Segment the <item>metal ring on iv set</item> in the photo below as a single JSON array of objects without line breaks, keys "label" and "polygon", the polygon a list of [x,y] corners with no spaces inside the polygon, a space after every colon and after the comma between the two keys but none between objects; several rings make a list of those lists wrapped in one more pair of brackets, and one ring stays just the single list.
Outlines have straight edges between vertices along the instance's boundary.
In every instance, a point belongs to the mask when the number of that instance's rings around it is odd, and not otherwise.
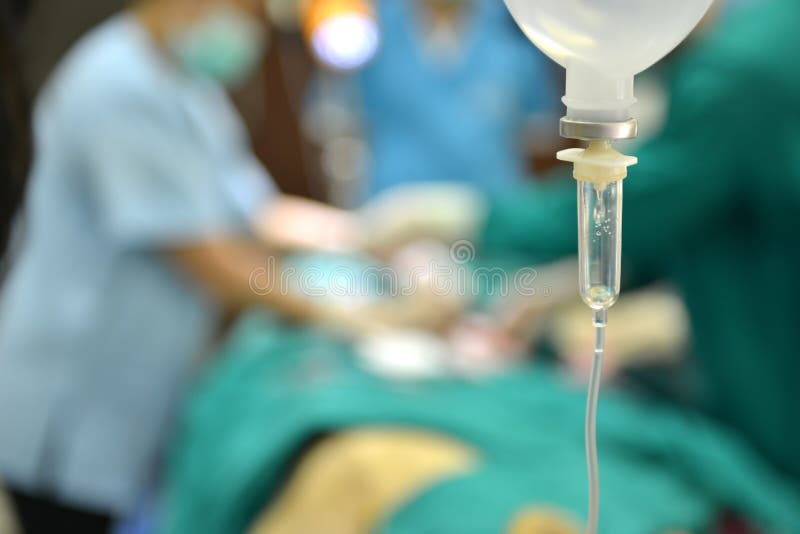
[{"label": "metal ring on iv set", "polygon": [[586,141],[603,140],[616,140],[631,139],[637,137],[638,133],[638,123],[636,119],[630,119],[626,121],[616,122],[594,122],[573,120],[566,117],[560,119],[560,133],[561,137]]}]

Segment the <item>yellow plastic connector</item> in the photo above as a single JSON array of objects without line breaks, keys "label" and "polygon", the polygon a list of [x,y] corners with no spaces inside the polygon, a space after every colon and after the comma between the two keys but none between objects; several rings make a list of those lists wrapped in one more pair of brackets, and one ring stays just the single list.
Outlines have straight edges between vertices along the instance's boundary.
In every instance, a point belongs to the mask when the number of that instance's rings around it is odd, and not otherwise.
[{"label": "yellow plastic connector", "polygon": [[628,173],[627,168],[638,163],[637,157],[623,155],[612,147],[610,141],[592,141],[587,149],[573,148],[560,151],[557,155],[558,160],[574,163],[574,174],[575,179],[602,185],[617,181],[626,178]]}]

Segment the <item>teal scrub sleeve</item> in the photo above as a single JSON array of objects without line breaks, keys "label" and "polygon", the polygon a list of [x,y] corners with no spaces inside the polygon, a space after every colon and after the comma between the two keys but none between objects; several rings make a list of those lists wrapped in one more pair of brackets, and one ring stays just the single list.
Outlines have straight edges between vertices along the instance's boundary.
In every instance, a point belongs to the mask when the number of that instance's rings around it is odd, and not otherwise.
[{"label": "teal scrub sleeve", "polygon": [[132,246],[154,245],[197,241],[224,234],[240,234],[245,226],[244,218],[230,194],[224,187],[224,180],[240,171],[253,174],[252,164],[244,159],[242,168],[237,162],[221,161],[213,156],[213,147],[207,147],[189,126],[178,127],[177,122],[166,119],[162,110],[145,106],[133,107],[122,103],[116,106],[99,106],[81,134],[80,156],[84,165],[89,192],[95,214],[100,220],[100,226],[115,239]]},{"label": "teal scrub sleeve", "polygon": [[533,263],[547,262],[577,252],[577,224],[576,205],[577,195],[574,181],[565,171],[562,176],[552,177],[544,184],[528,183],[488,199],[487,216],[477,238],[478,246],[482,254],[491,257],[501,257],[507,254],[521,255]]},{"label": "teal scrub sleeve", "polygon": [[699,242],[719,234],[720,226],[730,220],[731,210],[735,209],[737,197],[745,195],[749,140],[741,135],[727,135],[728,132],[749,132],[750,111],[742,103],[729,75],[702,62],[697,62],[678,70],[672,84],[669,116],[663,132],[638,152],[639,164],[629,169],[629,177],[625,180],[623,218],[623,254],[630,259],[652,259],[690,243]]}]

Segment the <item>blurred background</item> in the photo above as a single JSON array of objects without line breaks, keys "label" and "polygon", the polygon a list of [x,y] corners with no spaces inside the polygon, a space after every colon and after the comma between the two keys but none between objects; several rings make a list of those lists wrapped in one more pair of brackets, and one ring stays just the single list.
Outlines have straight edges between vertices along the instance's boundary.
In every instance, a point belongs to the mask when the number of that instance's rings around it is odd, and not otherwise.
[{"label": "blurred background", "polygon": [[[580,143],[558,137],[565,72],[530,44],[499,0],[77,0],[3,0],[1,14],[0,255],[0,436],[0,534],[44,533],[66,524],[80,532],[326,534],[450,532],[581,533],[586,514],[583,409],[594,344],[590,313],[578,296],[574,179],[555,153]],[[800,445],[796,298],[800,257],[792,219],[800,201],[800,68],[788,58],[800,50],[797,0],[719,0],[685,43],[636,80],[639,137],[617,147],[641,159],[626,182],[623,297],[610,313],[599,434],[603,495],[601,530],[609,532],[800,533]]]}]

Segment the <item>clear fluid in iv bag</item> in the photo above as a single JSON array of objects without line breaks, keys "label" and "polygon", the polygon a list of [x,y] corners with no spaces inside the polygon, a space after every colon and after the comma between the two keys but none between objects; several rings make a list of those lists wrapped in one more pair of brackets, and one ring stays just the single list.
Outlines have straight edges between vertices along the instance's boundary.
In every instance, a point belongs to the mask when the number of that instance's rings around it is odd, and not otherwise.
[{"label": "clear fluid in iv bag", "polygon": [[699,22],[713,0],[505,0],[508,7],[527,36],[547,55],[564,67],[575,63],[587,65],[597,71],[606,73],[609,79],[619,79],[637,74],[663,57],[688,35],[689,31]]},{"label": "clear fluid in iv bag", "polygon": [[578,181],[580,276],[580,295],[587,305],[596,310],[608,308],[615,303],[619,295],[620,275],[621,220],[622,212],[622,181],[613,182],[608,184],[595,184],[590,182]]}]

